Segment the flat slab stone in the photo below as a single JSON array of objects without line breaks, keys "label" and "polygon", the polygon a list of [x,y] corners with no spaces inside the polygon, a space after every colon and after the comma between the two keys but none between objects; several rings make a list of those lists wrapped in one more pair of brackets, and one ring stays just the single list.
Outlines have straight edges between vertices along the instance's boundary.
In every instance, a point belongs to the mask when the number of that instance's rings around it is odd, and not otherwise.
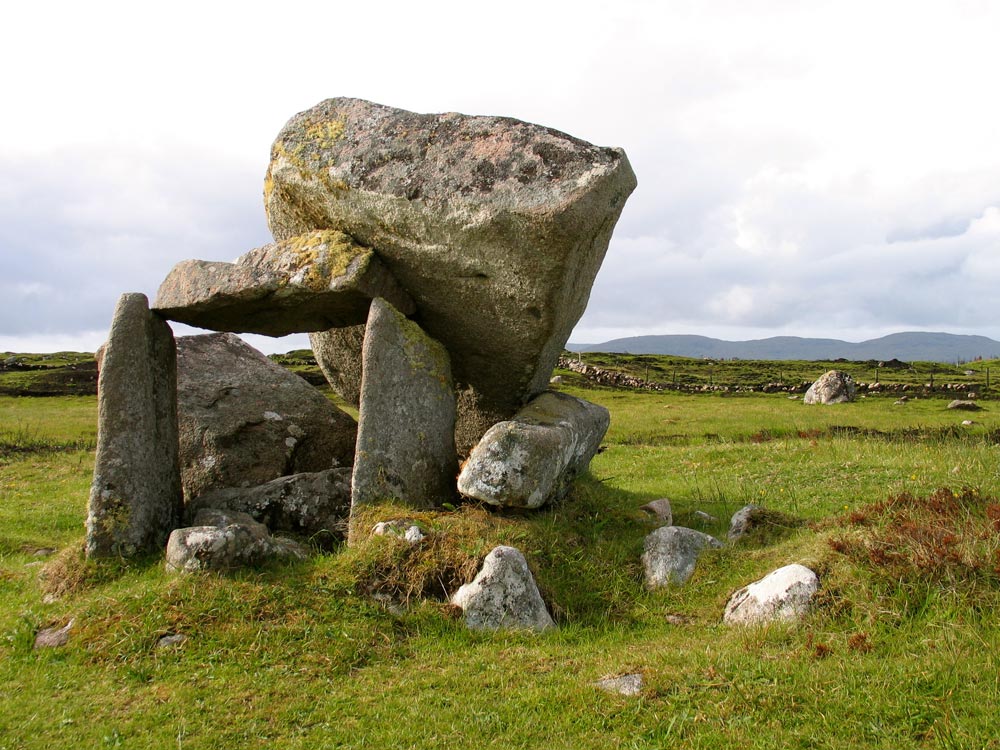
[{"label": "flat slab stone", "polygon": [[328,99],[289,120],[274,143],[264,189],[269,226],[276,240],[287,239],[315,229],[338,229],[373,249],[416,302],[424,330],[448,349],[458,390],[472,389],[460,410],[458,446],[463,455],[492,423],[510,417],[522,404],[545,389],[560,352],[583,311],[617,219],[637,181],[622,149],[598,147],[555,130],[504,117],[476,117],[457,114],[418,114],[357,99]]},{"label": "flat slab stone", "polygon": [[705,549],[720,548],[724,545],[712,536],[687,528],[675,526],[666,526],[655,530],[647,536],[644,542],[644,553],[642,557],[646,583],[650,588],[659,588],[684,585],[690,579],[694,572],[698,558]]},{"label": "flat slab stone", "polygon": [[442,345],[431,338],[382,298],[372,302],[364,341],[362,385],[357,445],[352,480],[352,505],[362,505],[392,498],[414,507],[432,507],[454,499],[454,478],[457,473],[457,457],[454,441],[455,401],[448,354]]},{"label": "flat slab stone", "polygon": [[548,392],[536,398],[516,414],[511,420],[498,423],[488,430],[464,464],[458,479],[458,489],[463,495],[501,507],[537,508],[566,494],[574,478],[584,471],[597,451],[610,423],[610,414],[605,408],[562,393]]},{"label": "flat slab stone", "polygon": [[737,591],[728,601],[722,621],[730,625],[752,625],[773,622],[791,622],[802,618],[809,610],[812,600],[819,588],[819,579],[813,571],[799,564],[792,564],[775,570],[763,578]]},{"label": "flat slab stone", "polygon": [[487,555],[480,571],[472,582],[464,585],[452,596],[451,603],[464,610],[466,626],[474,630],[520,629],[540,631],[555,627],[522,553],[514,547],[498,546]]},{"label": "flat slab stone", "polygon": [[107,343],[104,348],[98,383],[98,444],[86,524],[86,555],[91,556],[130,556],[162,548],[172,530],[179,525],[183,507],[179,467],[175,341],[167,322],[149,311],[146,295],[132,293],[122,295],[116,306]]},{"label": "flat slab stone", "polygon": [[357,325],[365,322],[371,298],[378,296],[386,298],[408,315],[415,311],[413,301],[369,248],[362,247],[342,232],[319,230],[309,232],[252,250],[232,263],[186,260],[176,265],[160,286],[154,309],[168,319],[216,331],[247,332],[276,336],[299,332],[322,331],[333,327]]}]

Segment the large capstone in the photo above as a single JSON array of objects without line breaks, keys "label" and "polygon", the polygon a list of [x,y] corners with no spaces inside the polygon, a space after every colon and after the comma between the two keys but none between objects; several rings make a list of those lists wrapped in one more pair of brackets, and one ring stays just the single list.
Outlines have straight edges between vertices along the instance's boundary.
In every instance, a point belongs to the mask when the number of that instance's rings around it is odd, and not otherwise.
[{"label": "large capstone", "polygon": [[416,301],[422,327],[449,350],[458,390],[468,393],[460,404],[458,448],[466,453],[490,424],[509,417],[531,397],[543,391],[572,328],[582,314],[617,219],[637,181],[622,149],[598,147],[551,129],[504,117],[475,117],[458,114],[417,114],[356,99],[329,99],[289,120],[274,142],[264,192],[269,224],[275,238],[282,241],[316,229],[341,230],[376,253]]},{"label": "large capstone", "polygon": [[364,342],[362,383],[357,446],[352,483],[352,504],[361,506],[390,498],[415,507],[431,507],[453,499],[457,460],[454,441],[455,402],[448,355],[443,346],[431,338],[380,297],[372,303]]},{"label": "large capstone", "polygon": [[176,355],[174,338],[167,323],[149,311],[147,298],[140,293],[123,294],[117,303],[100,370],[98,385],[98,446],[88,509],[86,546],[87,556],[128,556],[162,548],[172,530],[178,526],[183,508],[178,459],[178,434],[176,388]]},{"label": "large capstone", "polygon": [[548,392],[538,397],[517,413],[513,419],[499,423],[490,428],[465,462],[458,480],[458,489],[464,495],[496,506],[535,508],[565,495],[575,477],[585,470],[596,453],[610,422],[609,411],[603,407],[562,393]]},{"label": "large capstone", "polygon": [[190,500],[217,488],[257,486],[286,475],[319,471],[352,464],[357,424],[307,382],[273,362],[230,332],[178,338],[178,403],[181,473],[185,497]]},{"label": "large capstone", "polygon": [[499,546],[488,554],[480,571],[472,582],[464,585],[452,596],[451,603],[463,609],[467,627],[477,630],[518,629],[541,631],[555,626],[522,553],[514,547]]},{"label": "large capstone", "polygon": [[413,302],[371,250],[357,245],[348,235],[335,231],[314,231],[252,250],[232,263],[187,260],[175,265],[159,289],[154,309],[166,318],[217,331],[248,332],[276,336],[299,332],[322,331],[332,327],[364,324],[372,297],[385,297],[409,315],[414,312]]}]

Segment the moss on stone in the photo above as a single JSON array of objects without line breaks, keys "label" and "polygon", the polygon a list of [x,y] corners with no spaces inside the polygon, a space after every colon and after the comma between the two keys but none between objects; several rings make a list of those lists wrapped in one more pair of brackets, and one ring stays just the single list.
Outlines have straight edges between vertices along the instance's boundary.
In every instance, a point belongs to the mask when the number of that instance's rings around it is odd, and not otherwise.
[{"label": "moss on stone", "polygon": [[358,258],[367,254],[370,259],[371,251],[355,243],[348,235],[336,230],[316,230],[289,239],[279,243],[282,252],[290,257],[290,261],[292,273],[302,272],[300,284],[316,291],[328,289],[333,279],[346,273],[351,263]]}]

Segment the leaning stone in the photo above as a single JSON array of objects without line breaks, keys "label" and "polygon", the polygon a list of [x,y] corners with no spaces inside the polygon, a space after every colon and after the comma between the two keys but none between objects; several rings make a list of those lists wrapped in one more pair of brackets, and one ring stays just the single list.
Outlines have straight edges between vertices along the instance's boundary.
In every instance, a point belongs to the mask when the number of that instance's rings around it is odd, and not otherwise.
[{"label": "leaning stone", "polygon": [[824,374],[811,385],[803,397],[803,404],[824,404],[831,405],[855,400],[856,392],[855,382],[850,375],[841,371],[831,370]]},{"label": "leaning stone", "polygon": [[501,546],[491,551],[484,561],[483,567],[471,583],[463,585],[452,597],[451,603],[464,610],[466,626],[474,630],[523,629],[541,631],[556,626],[548,612],[522,553],[513,547]]},{"label": "leaning stone", "polygon": [[181,476],[187,502],[213,490],[232,487],[253,487],[290,474],[324,471],[333,467],[352,464],[357,424],[303,379],[276,364],[229,332],[178,338],[178,404]]},{"label": "leaning stone", "polygon": [[408,315],[416,311],[412,300],[370,249],[361,247],[341,231],[318,230],[309,232],[252,250],[231,263],[186,260],[176,265],[160,286],[154,309],[168,319],[215,331],[246,332],[275,336],[361,324],[365,321],[371,299],[377,296],[386,298]]},{"label": "leaning stone", "polygon": [[688,528],[672,526],[658,528],[645,538],[642,562],[644,567],[646,584],[651,588],[659,588],[684,585],[692,576],[699,556],[706,549],[723,547],[722,543],[712,536]]},{"label": "leaning stone", "polygon": [[753,505],[747,505],[735,512],[731,518],[727,537],[729,541],[735,542],[745,536],[753,529],[760,525],[760,522],[765,518],[767,513],[765,509],[759,506]]},{"label": "leaning stone", "polygon": [[88,557],[127,556],[161,549],[171,531],[179,525],[183,506],[178,459],[178,430],[176,393],[177,359],[173,335],[167,323],[149,311],[145,295],[133,293],[122,295],[116,307],[98,381],[98,444],[87,517],[86,553]]},{"label": "leaning stone", "polygon": [[791,622],[802,618],[809,610],[811,602],[819,587],[819,579],[813,571],[799,564],[794,564],[780,568],[733,594],[726,606],[723,622],[732,625],[742,625],[765,624],[771,622]]},{"label": "leaning stone", "polygon": [[947,406],[948,409],[970,411],[979,411],[984,408],[973,401],[957,399],[950,402]]},{"label": "leaning stone", "polygon": [[351,502],[351,467],[342,467],[319,472],[291,474],[254,487],[220,489],[201,495],[187,504],[188,516],[202,508],[217,508],[244,512],[274,531],[284,531],[333,540],[344,538]]},{"label": "leaning stone", "polygon": [[583,312],[618,216],[637,183],[622,149],[600,148],[554,130],[508,118],[417,114],[356,99],[330,99],[292,118],[277,136],[263,192],[272,235],[281,241],[322,227],[342,230],[375,252],[416,301],[424,330],[448,348],[458,389],[472,388],[473,396],[462,403],[487,414],[486,420],[463,411],[459,417],[459,449],[465,454],[490,424],[510,417],[525,400],[543,391],[571,330]]},{"label": "leaning stone", "polygon": [[629,697],[634,697],[640,695],[642,691],[644,683],[643,675],[640,673],[630,673],[621,675],[602,678],[593,683],[597,687],[607,692],[620,694]]},{"label": "leaning stone", "polygon": [[640,507],[640,510],[651,516],[663,525],[671,526],[673,518],[671,504],[669,498],[661,498],[647,503]]},{"label": "leaning stone", "polygon": [[357,408],[360,404],[363,341],[366,326],[363,324],[354,326],[335,328],[325,331],[310,333],[309,340],[315,359],[331,388],[349,404]]},{"label": "leaning stone", "polygon": [[34,643],[34,649],[47,648],[56,648],[66,646],[69,640],[70,633],[75,621],[71,619],[65,626],[45,628],[37,632]]},{"label": "leaning stone", "polygon": [[455,402],[448,355],[444,348],[384,300],[376,299],[372,304],[364,342],[362,387],[357,447],[352,480],[352,505],[357,506],[393,498],[413,507],[431,507],[454,499],[453,481],[458,469],[454,440]]},{"label": "leaning stone", "polygon": [[562,497],[567,493],[574,478],[586,470],[597,450],[610,422],[609,412],[605,408],[562,393],[547,392],[533,400],[510,420],[496,424],[487,432],[466,461],[459,476],[458,489],[464,495],[496,506],[534,508]]}]

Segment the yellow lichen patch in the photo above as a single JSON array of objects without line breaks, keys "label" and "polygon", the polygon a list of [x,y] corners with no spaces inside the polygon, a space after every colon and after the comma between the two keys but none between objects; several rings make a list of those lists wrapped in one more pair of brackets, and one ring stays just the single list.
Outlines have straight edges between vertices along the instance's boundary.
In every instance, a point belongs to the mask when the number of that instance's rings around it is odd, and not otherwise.
[{"label": "yellow lichen patch", "polygon": [[331,148],[334,144],[342,135],[344,130],[345,124],[342,120],[327,120],[315,123],[306,128],[306,134],[307,138],[313,141],[315,146],[322,150]]},{"label": "yellow lichen patch", "polygon": [[370,251],[358,245],[347,235],[342,232],[333,230],[316,230],[289,239],[279,244],[288,261],[293,282],[318,291],[328,288],[333,279],[344,274],[353,260]]}]

